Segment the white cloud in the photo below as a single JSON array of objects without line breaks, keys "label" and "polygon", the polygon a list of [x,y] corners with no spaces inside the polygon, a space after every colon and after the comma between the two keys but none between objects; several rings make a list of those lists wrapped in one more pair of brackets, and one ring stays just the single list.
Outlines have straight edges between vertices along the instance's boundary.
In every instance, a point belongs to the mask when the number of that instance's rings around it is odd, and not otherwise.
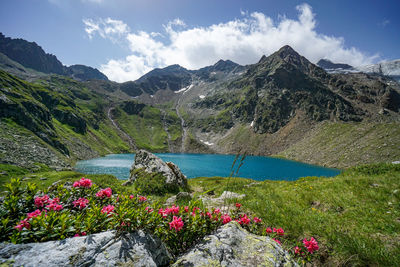
[{"label": "white cloud", "polygon": [[[299,13],[297,19],[290,19],[283,16],[276,21],[262,13],[258,12],[249,13],[241,11],[242,18],[204,27],[189,27],[180,19],[175,19],[164,26],[165,33],[161,34],[142,31],[130,32],[128,26],[121,21],[109,19],[96,21],[84,20],[86,33],[91,39],[96,33],[105,38],[125,38],[130,45],[131,54],[124,59],[109,61],[100,68],[111,80],[120,81],[134,80],[155,67],[163,67],[173,64],[179,64],[189,69],[196,69],[213,64],[220,59],[229,59],[241,64],[249,64],[257,62],[262,55],[269,55],[287,44],[314,63],[323,58],[327,58],[335,62],[346,63],[357,66],[371,63],[378,56],[369,56],[353,47],[345,47],[344,38],[326,35],[317,32],[315,16],[310,6],[305,3],[296,7]],[[113,30],[107,30],[108,26]]]},{"label": "white cloud", "polygon": [[120,20],[116,20],[110,18],[95,20],[89,19],[83,19],[83,23],[85,24],[85,30],[91,40],[95,34],[99,34],[103,38],[107,38],[114,42],[120,39],[129,33],[130,31],[129,27],[125,23]]}]

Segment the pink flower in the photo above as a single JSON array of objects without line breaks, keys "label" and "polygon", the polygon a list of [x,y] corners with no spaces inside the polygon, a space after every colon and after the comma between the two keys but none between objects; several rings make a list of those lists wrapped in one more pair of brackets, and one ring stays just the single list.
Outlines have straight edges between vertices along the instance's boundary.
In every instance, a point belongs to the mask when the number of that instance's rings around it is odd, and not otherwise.
[{"label": "pink flower", "polygon": [[281,242],[277,239],[273,239],[274,241],[281,245]]},{"label": "pink flower", "polygon": [[240,219],[239,224],[243,224],[248,225],[251,221],[247,216],[245,213]]},{"label": "pink flower", "polygon": [[73,201],[74,208],[75,207],[79,207],[81,209],[85,208],[89,202],[89,200],[85,198],[80,198],[77,200]]},{"label": "pink flower", "polygon": [[260,218],[256,217],[254,217],[253,220],[255,223],[261,223],[262,221]]},{"label": "pink flower", "polygon": [[115,212],[114,211],[115,207],[112,205],[107,205],[109,206],[104,206],[101,211],[101,213],[104,213],[102,214],[107,213],[105,214],[110,215]]},{"label": "pink flower", "polygon": [[49,210],[59,211],[63,209],[63,206],[59,204],[55,204],[53,203],[48,205],[45,207]]},{"label": "pink flower", "polygon": [[179,206],[177,206],[173,205],[171,208],[167,209],[167,213],[170,214],[177,214],[175,215],[179,214]]},{"label": "pink flower", "polygon": [[284,234],[284,230],[281,228],[278,229],[274,228],[273,227],[273,232],[277,233],[277,235],[283,236]]},{"label": "pink flower", "polygon": [[224,224],[228,223],[232,220],[230,216],[227,214],[223,214],[225,215],[221,215],[222,223]]},{"label": "pink flower", "polygon": [[159,214],[164,218],[166,218],[168,216],[167,209],[163,210],[165,209],[160,208],[158,212],[158,214]]},{"label": "pink flower", "polygon": [[78,181],[76,181],[73,183],[73,187],[81,187],[90,188],[92,185],[92,181],[89,179],[87,179],[83,177]]},{"label": "pink flower", "polygon": [[96,196],[100,198],[104,198],[105,197],[110,198],[112,194],[112,192],[111,188],[105,188],[107,189],[103,189],[96,193]]},{"label": "pink flower", "polygon": [[181,217],[177,218],[179,217],[173,216],[173,218],[172,222],[169,223],[170,227],[170,230],[174,228],[176,231],[177,232],[181,230],[183,228],[184,224]]},{"label": "pink flower", "polygon": [[268,233],[268,234],[273,232],[273,230],[269,227],[267,228],[266,229],[266,233]]},{"label": "pink flower", "polygon": [[214,209],[213,213],[215,214],[219,214],[220,213],[220,209],[219,208],[215,208],[217,209]]},{"label": "pink flower", "polygon": [[312,237],[311,237],[310,241],[307,241],[306,237],[303,241],[303,243],[304,245],[311,254],[315,251],[319,250],[318,242]]},{"label": "pink flower", "polygon": [[36,197],[34,200],[35,206],[41,208],[39,207],[43,207],[46,204],[48,204],[49,199],[48,195],[45,195],[41,197]]},{"label": "pink flower", "polygon": [[129,198],[132,199],[135,197],[132,195],[130,195]]},{"label": "pink flower", "polygon": [[188,212],[189,209],[188,206],[185,206],[184,209],[185,212]]},{"label": "pink flower", "polygon": [[86,232],[83,232],[82,231],[81,236],[86,236]]},{"label": "pink flower", "polygon": [[139,202],[143,202],[147,200],[148,199],[144,196],[139,196],[138,199]]},{"label": "pink flower", "polygon": [[48,200],[48,205],[45,207],[49,210],[59,211],[63,209],[63,206],[59,204],[60,200],[59,198],[55,198],[51,200]]},{"label": "pink flower", "polygon": [[35,212],[27,213],[27,220],[31,220],[29,219],[34,218],[41,215],[42,212],[38,209],[37,210],[33,211]]},{"label": "pink flower", "polygon": [[17,226],[13,227],[19,231],[22,231],[23,228],[30,229],[30,225],[28,221],[28,219],[25,219],[21,221],[20,222]]},{"label": "pink flower", "polygon": [[302,253],[301,248],[300,249],[297,245],[294,249],[294,253],[297,255],[300,255]]},{"label": "pink flower", "polygon": [[236,208],[240,209],[241,206],[243,206],[239,203],[237,203],[235,204]]},{"label": "pink flower", "polygon": [[150,207],[148,206],[144,209],[149,213],[153,212],[153,209]]},{"label": "pink flower", "polygon": [[80,235],[81,234],[77,233],[73,236],[75,237],[79,237]]}]

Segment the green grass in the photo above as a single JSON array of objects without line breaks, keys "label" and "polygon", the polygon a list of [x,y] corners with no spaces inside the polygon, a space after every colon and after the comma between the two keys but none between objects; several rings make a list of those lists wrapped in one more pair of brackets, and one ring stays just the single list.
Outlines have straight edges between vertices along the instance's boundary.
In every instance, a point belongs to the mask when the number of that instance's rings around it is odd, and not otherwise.
[{"label": "green grass", "polygon": [[[391,162],[400,158],[400,124],[396,123],[372,123],[368,122],[356,123],[323,122],[311,131],[300,141],[279,154],[277,154],[294,160],[305,161],[316,164],[338,167],[340,168],[353,166],[361,164],[369,164],[375,162]],[[314,149],[318,146],[318,150]]]},{"label": "green grass", "polygon": [[400,165],[379,164],[370,166],[353,168],[334,178],[326,178],[306,177],[294,182],[280,181],[266,181],[247,187],[246,185],[254,181],[243,179],[213,178],[198,178],[189,180],[189,185],[202,191],[213,190],[218,194],[225,190],[247,194],[241,202],[248,211],[262,218],[264,222],[273,227],[283,227],[291,239],[300,240],[308,236],[315,236],[320,242],[321,248],[319,260],[315,264],[336,266],[340,265],[361,266],[400,266],[400,245],[399,241],[400,225]]},{"label": "green grass", "polygon": [[132,137],[138,147],[144,149],[155,152],[165,152],[168,150],[167,135],[163,127],[161,119],[162,117],[161,111],[158,109],[150,106],[146,106],[142,111],[142,115],[130,115],[126,114],[123,110],[118,108],[114,119],[116,120],[123,131],[124,131]]}]

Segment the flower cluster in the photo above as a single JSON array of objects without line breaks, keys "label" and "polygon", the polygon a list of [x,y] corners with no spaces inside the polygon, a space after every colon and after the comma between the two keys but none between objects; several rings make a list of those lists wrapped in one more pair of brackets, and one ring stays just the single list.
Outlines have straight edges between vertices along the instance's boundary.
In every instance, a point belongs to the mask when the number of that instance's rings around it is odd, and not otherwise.
[{"label": "flower cluster", "polygon": [[39,208],[44,207],[44,205],[48,204],[49,200],[50,199],[48,195],[45,195],[41,197],[36,197],[34,200],[35,206]]},{"label": "flower cluster", "polygon": [[30,225],[29,220],[32,220],[30,219],[35,218],[41,215],[42,213],[43,212],[38,209],[30,213],[27,213],[27,217],[23,220],[21,220],[19,224],[14,227],[16,229],[21,232],[23,228],[30,229]]},{"label": "flower cluster", "polygon": [[173,218],[172,222],[169,223],[170,229],[171,231],[171,229],[175,229],[176,232],[180,231],[183,228],[184,224],[181,217],[179,217],[173,216]]},{"label": "flower cluster", "polygon": [[173,214],[177,215],[179,212],[179,206],[177,206],[173,205],[172,207],[163,209],[161,208],[159,209],[158,214],[162,215],[163,218],[166,218],[169,214]]},{"label": "flower cluster", "polygon": [[60,199],[58,198],[50,199],[48,195],[45,195],[41,197],[36,197],[34,200],[35,206],[39,208],[44,207],[44,206],[49,210],[59,211],[63,209],[63,207],[60,203],[59,205]]},{"label": "flower cluster", "polygon": [[221,219],[223,224],[226,224],[230,222],[231,221],[232,221],[231,217],[227,214],[223,214],[222,216],[221,214]]},{"label": "flower cluster", "polygon": [[75,207],[79,207],[79,209],[83,209],[83,208],[87,207],[87,206],[89,202],[89,200],[85,198],[79,198],[79,199],[72,202],[72,203],[74,206]]},{"label": "flower cluster", "polygon": [[77,187],[80,188],[78,187],[90,188],[92,185],[92,181],[89,179],[87,179],[83,177],[78,181],[76,181],[73,183],[73,187]]},{"label": "flower cluster", "polygon": [[251,220],[248,218],[246,214],[245,214],[241,216],[239,220],[236,220],[238,223],[242,225],[242,224],[246,225],[250,224]]},{"label": "flower cluster", "polygon": [[311,239],[309,241],[305,238],[303,241],[303,243],[305,247],[308,251],[308,252],[312,254],[315,251],[319,250],[318,242],[313,238],[315,237],[311,237]]},{"label": "flower cluster", "polygon": [[111,188],[105,188],[107,189],[102,189],[98,192],[96,194],[97,197],[102,198],[106,198],[104,197],[110,198],[112,196],[112,192]]},{"label": "flower cluster", "polygon": [[60,200],[59,198],[55,198],[51,200],[50,199],[47,206],[45,207],[49,210],[59,211],[63,209],[63,207],[60,203],[59,205]]},{"label": "flower cluster", "polygon": [[115,212],[114,211],[115,207],[112,205],[107,205],[109,206],[104,206],[101,211],[101,213],[104,213],[102,214],[106,213],[108,215],[113,215],[111,214]]}]

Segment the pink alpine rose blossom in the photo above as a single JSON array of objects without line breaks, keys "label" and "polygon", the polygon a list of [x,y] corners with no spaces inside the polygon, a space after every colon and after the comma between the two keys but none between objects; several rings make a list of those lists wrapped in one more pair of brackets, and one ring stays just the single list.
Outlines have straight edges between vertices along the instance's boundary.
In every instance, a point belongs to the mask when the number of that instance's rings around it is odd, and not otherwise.
[{"label": "pink alpine rose blossom", "polygon": [[101,213],[104,213],[102,214],[106,213],[108,215],[113,215],[111,214],[115,212],[114,211],[115,207],[112,205],[107,205],[109,206],[104,206],[101,211]]},{"label": "pink alpine rose blossom", "polygon": [[90,188],[92,185],[92,181],[89,179],[87,179],[83,177],[78,181],[76,181],[73,183],[73,187],[77,187],[80,188],[78,187]]},{"label": "pink alpine rose blossom", "polygon": [[172,222],[169,223],[170,227],[170,231],[171,229],[175,229],[176,231],[177,232],[181,230],[183,228],[184,224],[181,217],[177,218],[179,217],[173,216],[173,218]]},{"label": "pink alpine rose blossom", "polygon": [[232,219],[231,218],[228,214],[223,214],[225,215],[221,215],[222,223],[225,224],[229,223]]},{"label": "pink alpine rose blossom", "polygon": [[79,207],[81,209],[85,208],[89,202],[89,200],[85,198],[80,198],[77,200],[73,201],[74,208],[75,207]]},{"label": "pink alpine rose blossom", "polygon": [[106,198],[104,197],[110,198],[112,196],[112,192],[111,188],[105,188],[107,189],[103,189],[96,193],[96,196],[100,198]]},{"label": "pink alpine rose blossom", "polygon": [[311,254],[315,251],[319,250],[318,242],[312,237],[311,238],[308,242],[306,238],[303,241],[304,246],[307,248],[308,252],[312,253]]},{"label": "pink alpine rose blossom", "polygon": [[35,206],[39,208],[45,206],[43,205],[48,204],[49,200],[49,196],[47,195],[45,195],[41,197],[36,197],[34,200]]}]

